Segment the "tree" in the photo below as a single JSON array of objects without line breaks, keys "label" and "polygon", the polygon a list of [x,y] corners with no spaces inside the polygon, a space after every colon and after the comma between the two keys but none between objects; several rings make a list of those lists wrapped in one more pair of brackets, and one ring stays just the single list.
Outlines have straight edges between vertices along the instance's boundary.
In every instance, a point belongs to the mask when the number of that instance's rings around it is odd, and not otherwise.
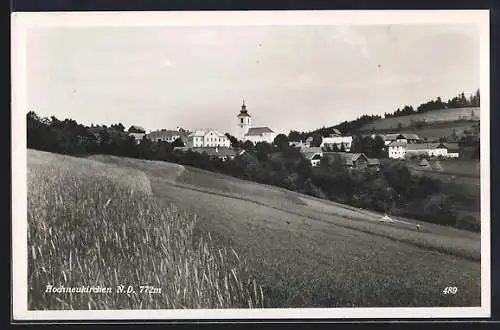
[{"label": "tree", "polygon": [[363,142],[361,136],[354,136],[351,145],[351,152],[356,153],[363,153],[364,151]]},{"label": "tree", "polygon": [[288,137],[284,134],[278,134],[275,138],[273,142],[273,145],[280,151],[285,149],[289,147],[289,142]]},{"label": "tree", "polygon": [[300,141],[302,139],[301,135],[298,131],[292,130],[291,130],[288,135],[288,139],[291,141]]},{"label": "tree", "polygon": [[311,147],[320,147],[321,144],[323,139],[321,135],[317,133],[314,133],[312,136],[313,139],[311,143]]},{"label": "tree", "polygon": [[121,132],[124,132],[125,128],[121,123],[119,123],[117,124],[111,125],[111,128]]},{"label": "tree", "polygon": [[244,150],[249,151],[254,149],[254,145],[252,141],[247,140],[243,143],[242,147]]},{"label": "tree", "polygon": [[236,148],[241,148],[243,144],[242,142],[237,139],[237,138],[233,136],[228,133],[225,133],[226,137],[229,139],[231,146],[231,147]]},{"label": "tree", "polygon": [[383,138],[381,136],[377,135],[374,139],[373,142],[373,146],[372,150],[374,154],[375,157],[381,157],[385,156],[385,142]]},{"label": "tree", "polygon": [[345,152],[346,150],[344,144],[345,143],[341,143],[340,152]]},{"label": "tree", "polygon": [[177,138],[174,142],[173,140],[172,146],[175,147],[184,147],[185,145],[182,139],[181,138]]}]

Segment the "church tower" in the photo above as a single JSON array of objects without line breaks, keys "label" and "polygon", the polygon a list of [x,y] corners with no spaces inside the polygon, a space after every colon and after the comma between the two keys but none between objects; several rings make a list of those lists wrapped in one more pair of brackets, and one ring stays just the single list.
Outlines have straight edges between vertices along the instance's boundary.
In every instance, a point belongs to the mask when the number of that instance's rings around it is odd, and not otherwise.
[{"label": "church tower", "polygon": [[238,120],[237,129],[237,134],[236,138],[237,138],[242,141],[246,141],[244,137],[247,132],[252,125],[251,120],[251,116],[248,114],[244,100],[243,101],[240,112],[237,116]]}]

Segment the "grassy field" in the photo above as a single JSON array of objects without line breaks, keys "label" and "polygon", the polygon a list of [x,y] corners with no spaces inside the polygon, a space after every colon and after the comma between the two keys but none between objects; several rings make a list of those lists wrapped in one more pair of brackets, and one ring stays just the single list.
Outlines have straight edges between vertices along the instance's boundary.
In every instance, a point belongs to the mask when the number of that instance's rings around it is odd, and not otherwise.
[{"label": "grassy field", "polygon": [[[179,170],[177,165],[165,163],[105,156],[92,156],[93,160],[137,169],[148,175],[153,195],[164,205],[174,204],[181,209],[197,213],[199,217],[195,227],[196,236],[204,237],[209,231],[217,248],[232,246],[248,264],[250,275],[263,285],[264,307],[353,307],[408,306],[478,306],[480,302],[480,234],[420,222],[421,230],[415,230],[416,220],[400,219],[394,223],[380,223],[381,214],[355,208],[273,187],[262,185],[187,167]],[[441,294],[446,286],[458,286],[459,293],[453,296]]]},{"label": "grassy field", "polygon": [[[235,308],[262,307],[263,299],[260,285],[250,275],[244,260],[229,246],[218,246],[213,242],[210,233],[202,237],[195,235],[198,218],[171,205],[162,203],[153,196],[149,178],[144,172],[129,167],[29,150],[28,155],[28,306],[29,310],[50,309],[131,309],[182,308]],[[112,292],[100,293],[64,292],[55,293],[46,291],[48,284],[55,289],[88,286],[99,286],[110,288]],[[176,175],[182,168],[178,166],[163,164],[163,176]],[[118,286],[124,286],[124,293],[117,292]],[[128,292],[130,285],[135,292]]]},{"label": "grassy field", "polygon": [[[432,111],[425,113],[377,120],[362,127],[360,131],[369,131],[373,129],[376,131],[391,130],[397,130],[399,127],[404,128],[410,126],[412,122],[423,121],[427,123],[432,123],[449,122],[458,120],[464,117],[467,119],[479,120],[480,114],[480,107],[475,108],[469,108],[447,109]],[[473,113],[474,117],[471,117]]]},{"label": "grassy field", "polygon": [[389,129],[375,131],[381,134],[400,132],[403,133],[414,133],[418,135],[421,139],[426,139],[431,141],[436,140],[442,137],[450,138],[455,130],[456,136],[461,136],[466,131],[473,131],[472,122],[448,122],[450,123],[436,124],[426,125],[421,128],[411,127],[399,129],[397,127]]}]

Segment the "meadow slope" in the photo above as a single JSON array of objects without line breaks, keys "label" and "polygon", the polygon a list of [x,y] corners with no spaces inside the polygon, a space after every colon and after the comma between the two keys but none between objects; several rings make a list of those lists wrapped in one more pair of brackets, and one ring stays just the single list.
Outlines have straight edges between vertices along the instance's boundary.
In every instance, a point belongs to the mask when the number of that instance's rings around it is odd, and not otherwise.
[{"label": "meadow slope", "polygon": [[373,130],[377,131],[388,130],[397,130],[399,127],[404,128],[410,126],[413,122],[424,121],[428,124],[433,123],[440,123],[451,122],[465,118],[468,120],[480,120],[480,107],[473,107],[471,108],[464,108],[446,109],[431,111],[424,113],[415,114],[397,117],[386,118],[374,121],[363,126],[359,131],[369,131]]},{"label": "meadow slope", "polygon": [[[220,246],[231,245],[249,263],[252,274],[263,286],[265,307],[329,307],[432,306],[480,306],[480,234],[420,222],[421,230],[415,231],[416,220],[406,219],[390,224],[380,222],[381,214],[299,194],[279,188],[263,185],[201,170],[167,163],[98,155],[89,158],[97,161],[140,170],[148,176],[153,195],[167,205],[172,203],[185,210],[198,214],[197,234],[203,236],[209,231]],[[443,289],[449,286],[459,287],[456,295],[442,295]]]}]

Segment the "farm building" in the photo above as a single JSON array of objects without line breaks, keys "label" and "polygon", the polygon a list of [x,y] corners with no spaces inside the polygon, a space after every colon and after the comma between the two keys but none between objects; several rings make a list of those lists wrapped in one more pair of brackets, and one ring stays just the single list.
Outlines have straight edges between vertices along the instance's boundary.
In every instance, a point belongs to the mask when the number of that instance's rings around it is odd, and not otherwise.
[{"label": "farm building", "polygon": [[193,132],[187,136],[187,141],[186,145],[191,148],[206,147],[225,147],[230,148],[230,141],[227,136],[214,129],[198,129]]},{"label": "farm building", "polygon": [[396,159],[402,159],[409,158],[413,156],[435,157],[458,158],[459,154],[458,152],[452,152],[448,153],[449,148],[446,144],[442,143],[423,143],[417,144],[409,143],[402,141],[396,141],[389,144],[388,150],[389,158]]},{"label": "farm building", "polygon": [[313,148],[301,148],[301,151],[306,159],[308,159],[313,167],[319,166],[320,162],[320,161],[323,156],[323,152],[321,148],[319,147],[315,147]]},{"label": "farm building", "polygon": [[185,144],[187,141],[187,137],[189,133],[184,131],[181,129],[176,130],[172,130],[162,129],[163,130],[153,131],[147,134],[146,137],[147,138],[152,141],[157,142],[163,141],[171,143],[178,139],[181,139]]},{"label": "farm building", "polygon": [[298,149],[310,148],[310,143],[307,141],[289,141],[289,145],[293,147],[300,148]]},{"label": "farm building", "polygon": [[[379,135],[384,141],[386,146],[387,146],[393,142],[398,142],[396,141],[411,143],[419,143],[421,139],[420,138],[417,134],[411,133],[393,133],[391,134]],[[374,138],[378,135],[374,134],[370,137]]]},{"label": "farm building", "polygon": [[129,136],[133,136],[138,144],[139,143],[145,135],[145,129],[140,126],[134,125],[132,125],[128,130],[128,132]]},{"label": "farm building", "polygon": [[351,136],[332,136],[328,137],[323,137],[320,147],[326,149],[332,149],[335,144],[337,148],[340,151],[342,147],[343,146],[346,152],[350,151],[352,143],[353,137]]}]

